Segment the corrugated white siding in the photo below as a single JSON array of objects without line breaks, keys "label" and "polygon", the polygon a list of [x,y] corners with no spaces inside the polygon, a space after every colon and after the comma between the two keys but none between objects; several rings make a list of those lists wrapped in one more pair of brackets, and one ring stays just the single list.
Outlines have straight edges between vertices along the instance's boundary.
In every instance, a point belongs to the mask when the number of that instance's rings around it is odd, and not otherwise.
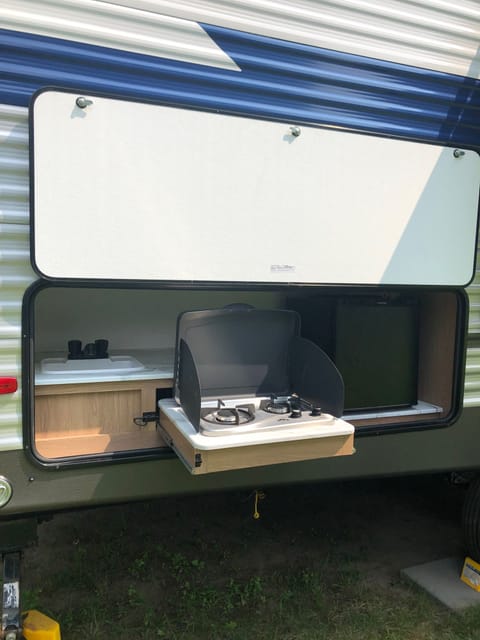
[{"label": "corrugated white siding", "polygon": [[477,268],[475,277],[472,283],[467,290],[469,297],[470,306],[469,323],[469,345],[467,351],[467,359],[465,381],[465,387],[464,406],[480,406],[480,245],[477,251]]},{"label": "corrugated white siding", "polygon": [[469,327],[469,334],[476,335],[480,341],[480,241],[478,248],[477,246],[476,271],[475,278],[467,290],[469,295],[470,308]]},{"label": "corrugated white siding", "polygon": [[236,70],[236,65],[211,39],[199,25],[193,22],[135,8],[131,3],[102,3],[95,0],[16,0],[3,0],[0,4],[0,26],[9,29],[118,49],[154,56],[160,56],[172,59],[209,65]]},{"label": "corrugated white siding", "polygon": [[[25,290],[35,277],[30,266],[29,241],[28,170],[28,134],[27,109],[1,105],[0,110],[0,376],[16,376],[21,383],[21,323],[22,297]],[[14,394],[0,395],[0,450],[22,448],[22,426],[21,389]]]},{"label": "corrugated white siding", "polygon": [[44,0],[3,0],[0,4],[0,26],[7,29],[22,31],[158,56],[233,69],[238,67],[209,37],[197,23],[204,23],[394,62],[477,78],[480,74],[480,57],[478,47],[480,39],[480,6],[476,0],[428,0],[418,3],[393,0],[303,0],[278,2],[273,0]]},{"label": "corrugated white siding", "polygon": [[407,2],[399,0],[298,0],[294,2],[265,0],[98,0],[107,5],[126,5],[156,14],[163,14],[326,48],[477,78],[480,74],[480,6],[477,0],[424,0],[420,2]]}]

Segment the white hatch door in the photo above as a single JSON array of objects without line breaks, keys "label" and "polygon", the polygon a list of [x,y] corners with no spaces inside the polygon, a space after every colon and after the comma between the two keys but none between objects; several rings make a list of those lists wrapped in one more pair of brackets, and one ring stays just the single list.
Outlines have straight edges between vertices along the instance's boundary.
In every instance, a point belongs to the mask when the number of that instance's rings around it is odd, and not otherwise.
[{"label": "white hatch door", "polygon": [[32,186],[34,231],[33,262],[39,274],[56,279],[254,283],[298,283],[384,285],[466,285],[474,271],[480,171],[478,153],[433,145],[277,122],[85,95],[87,107],[77,107],[78,94],[52,90],[38,94],[32,105],[33,156]]}]

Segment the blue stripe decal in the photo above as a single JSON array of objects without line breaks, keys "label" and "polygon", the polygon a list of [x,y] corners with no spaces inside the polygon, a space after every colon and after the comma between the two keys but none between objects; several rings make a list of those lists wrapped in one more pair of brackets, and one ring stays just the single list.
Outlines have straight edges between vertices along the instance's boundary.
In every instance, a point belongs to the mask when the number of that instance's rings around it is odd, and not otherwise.
[{"label": "blue stripe decal", "polygon": [[55,86],[86,92],[98,92],[120,97],[219,110],[226,112],[291,122],[318,124],[405,138],[454,144],[480,149],[480,84],[478,80],[250,34],[209,25],[201,25],[211,37],[236,63],[242,71],[233,71],[19,32],[0,30],[0,103],[27,106],[33,92],[45,86]]}]

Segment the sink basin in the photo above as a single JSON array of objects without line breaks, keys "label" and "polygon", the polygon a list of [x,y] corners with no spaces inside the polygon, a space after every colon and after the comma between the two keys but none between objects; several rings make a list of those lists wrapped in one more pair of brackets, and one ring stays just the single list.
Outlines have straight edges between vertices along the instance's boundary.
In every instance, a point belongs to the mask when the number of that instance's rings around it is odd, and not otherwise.
[{"label": "sink basin", "polygon": [[84,374],[93,373],[97,374],[128,373],[141,371],[145,370],[145,366],[135,358],[130,356],[112,356],[108,358],[93,359],[69,360],[65,358],[46,358],[40,361],[40,369],[43,374]]}]

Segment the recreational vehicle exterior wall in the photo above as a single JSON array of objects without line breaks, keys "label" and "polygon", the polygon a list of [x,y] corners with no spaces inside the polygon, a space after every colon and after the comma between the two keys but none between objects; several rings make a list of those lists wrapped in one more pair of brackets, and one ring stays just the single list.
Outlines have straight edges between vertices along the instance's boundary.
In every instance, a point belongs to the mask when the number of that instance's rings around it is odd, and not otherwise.
[{"label": "recreational vehicle exterior wall", "polygon": [[[0,111],[1,133],[0,160],[0,388],[15,377],[19,390],[0,397],[0,470],[6,498],[0,513],[6,517],[211,489],[342,478],[479,468],[478,434],[480,413],[480,274],[467,289],[470,305],[466,367],[452,375],[452,387],[464,387],[463,411],[456,421],[446,418],[438,428],[369,429],[356,435],[356,455],[237,470],[197,477],[189,475],[172,452],[163,447],[104,456],[40,457],[35,439],[34,362],[47,338],[39,333],[39,323],[49,304],[40,302],[47,291],[62,290],[67,297],[77,292],[83,301],[101,285],[109,301],[124,294],[127,307],[135,298],[134,288],[154,292],[163,316],[174,294],[150,283],[99,283],[41,278],[32,268],[29,185],[29,131],[28,108],[36,92],[55,87],[82,97],[93,96],[224,114],[252,119],[436,145],[479,153],[480,137],[477,115],[480,104],[480,12],[475,1],[462,0],[452,3],[436,0],[417,5],[398,0],[386,3],[338,1],[323,3],[306,0],[299,2],[178,2],[142,0],[53,0],[46,5],[26,0],[5,0],[0,8]],[[463,362],[463,336],[458,319],[462,313],[462,284],[442,288],[440,298],[429,300],[430,317],[441,317],[451,302],[457,329],[447,326],[436,334],[438,351],[448,339],[453,354]],[[173,305],[178,311],[216,304],[220,298],[215,286],[183,287]],[[242,295],[232,286],[234,300],[253,296],[260,305],[281,306],[281,287],[262,293],[243,284]],[[419,293],[421,304],[435,291],[426,286]],[[65,321],[62,339],[73,338]]]}]

